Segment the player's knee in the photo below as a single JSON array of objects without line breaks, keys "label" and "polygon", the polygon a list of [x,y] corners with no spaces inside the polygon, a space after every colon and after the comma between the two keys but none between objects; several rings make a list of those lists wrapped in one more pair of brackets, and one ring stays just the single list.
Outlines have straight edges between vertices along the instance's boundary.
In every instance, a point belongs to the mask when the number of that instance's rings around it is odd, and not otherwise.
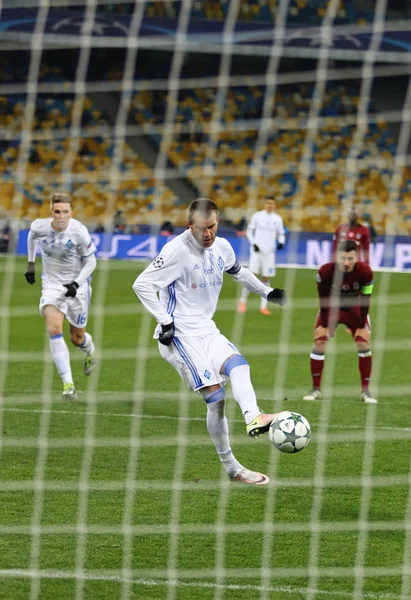
[{"label": "player's knee", "polygon": [[245,359],[242,355],[238,354],[233,354],[232,356],[227,359],[222,368],[222,372],[227,376],[231,376],[232,371],[237,367],[245,365],[249,366],[248,362]]},{"label": "player's knee", "polygon": [[326,341],[327,340],[323,341],[316,340],[313,346],[313,353],[320,354],[324,354],[326,345]]},{"label": "player's knee", "polygon": [[203,398],[206,402],[207,406],[216,405],[222,401],[224,402],[225,398],[225,391],[223,387],[218,387],[216,388],[212,387],[208,388],[202,392]]},{"label": "player's knee", "polygon": [[314,349],[318,350],[322,352],[323,352],[328,339],[327,336],[317,335],[319,334],[314,334]]},{"label": "player's knee", "polygon": [[47,332],[50,338],[54,338],[58,336],[62,335],[63,331],[61,326],[56,324],[47,324]]},{"label": "player's knee", "polygon": [[80,346],[83,343],[84,339],[84,334],[83,332],[71,331],[70,334],[70,339],[72,343],[76,346]]},{"label": "player's knee", "polygon": [[366,352],[370,350],[370,344],[369,340],[366,340],[360,336],[356,336],[355,339],[356,345],[359,352]]}]

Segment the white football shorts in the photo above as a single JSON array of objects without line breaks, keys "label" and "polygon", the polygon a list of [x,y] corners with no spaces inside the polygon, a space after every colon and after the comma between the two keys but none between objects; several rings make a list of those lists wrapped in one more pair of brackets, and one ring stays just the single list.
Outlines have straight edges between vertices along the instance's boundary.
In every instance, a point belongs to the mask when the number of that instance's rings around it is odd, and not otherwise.
[{"label": "white football shorts", "polygon": [[251,272],[257,275],[261,275],[264,277],[274,277],[276,272],[275,263],[275,256],[273,252],[265,254],[251,250],[250,254],[250,258],[248,267]]},{"label": "white football shorts", "polygon": [[165,346],[159,342],[159,350],[162,357],[174,367],[181,377],[193,391],[197,391],[201,388],[217,384],[225,385],[229,378],[220,372],[222,366],[229,357],[235,354],[240,354],[236,347],[224,336],[219,333],[215,333],[199,337],[195,336],[182,338],[174,337],[171,345]]},{"label": "white football shorts", "polygon": [[73,298],[69,297],[65,297],[66,288],[62,287],[56,288],[45,287],[42,291],[39,308],[42,316],[45,305],[51,305],[55,307],[64,314],[69,323],[74,326],[80,328],[85,328],[87,323],[92,290],[90,285],[87,283],[79,287],[77,291],[77,295]]}]

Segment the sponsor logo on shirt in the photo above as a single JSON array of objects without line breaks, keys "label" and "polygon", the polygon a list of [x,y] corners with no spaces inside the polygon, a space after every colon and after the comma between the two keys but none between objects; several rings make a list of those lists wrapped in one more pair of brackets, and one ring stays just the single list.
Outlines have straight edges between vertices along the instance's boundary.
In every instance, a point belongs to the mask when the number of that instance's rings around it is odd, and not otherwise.
[{"label": "sponsor logo on shirt", "polygon": [[221,286],[223,282],[222,280],[215,280],[213,281],[200,283],[199,286],[200,288],[213,287],[217,286]]}]

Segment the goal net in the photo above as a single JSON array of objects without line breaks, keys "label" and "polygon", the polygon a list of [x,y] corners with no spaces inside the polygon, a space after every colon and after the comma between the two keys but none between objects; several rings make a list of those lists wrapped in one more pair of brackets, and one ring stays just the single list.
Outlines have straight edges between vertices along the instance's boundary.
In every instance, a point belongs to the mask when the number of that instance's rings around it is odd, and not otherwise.
[{"label": "goal net", "polygon": [[[170,599],[299,598],[402,599],[411,597],[411,459],[408,361],[411,342],[407,316],[411,259],[410,93],[411,27],[408,2],[315,0],[153,0],[3,1],[0,5],[0,284],[0,456],[0,577],[4,598],[165,598]],[[259,297],[249,298],[246,312],[238,312],[241,289],[226,275],[215,319],[218,327],[248,360],[259,406],[267,413],[289,410],[303,414],[311,424],[311,444],[297,455],[282,454],[263,435],[256,441],[246,436],[242,415],[228,387],[226,408],[232,448],[241,463],[270,477],[268,486],[237,485],[225,476],[207,431],[204,403],[160,357],[153,335],[155,323],[131,291],[135,278],[171,237],[185,230],[187,205],[196,197],[211,197],[221,207],[219,234],[229,240],[242,264],[249,260],[246,224],[271,196],[286,226],[286,245],[276,253],[277,271],[270,285],[285,289],[290,302],[284,307],[273,306],[269,315],[260,314]],[[73,347],[70,358],[79,399],[69,404],[61,400],[62,385],[49,352],[49,340],[38,312],[40,283],[29,287],[25,281],[27,230],[34,219],[48,217],[50,196],[58,190],[72,195],[74,216],[87,226],[98,249],[88,327],[97,349],[97,365],[89,379],[82,375],[82,354]],[[311,386],[310,361],[312,334],[318,308],[315,269],[331,259],[332,235],[354,206],[373,231],[370,257],[375,276],[371,307],[373,364],[371,388],[378,404],[361,404],[356,345],[342,326],[327,344],[321,402],[302,401]]]}]

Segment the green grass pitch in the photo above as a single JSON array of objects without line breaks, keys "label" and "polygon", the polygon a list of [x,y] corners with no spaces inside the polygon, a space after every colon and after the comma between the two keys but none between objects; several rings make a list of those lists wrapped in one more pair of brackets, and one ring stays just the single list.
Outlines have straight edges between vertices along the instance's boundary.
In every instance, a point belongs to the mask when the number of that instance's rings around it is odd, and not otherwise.
[{"label": "green grass pitch", "polygon": [[81,395],[76,403],[62,404],[61,383],[50,360],[44,327],[38,312],[40,285],[28,286],[23,277],[25,260],[8,258],[0,261],[0,351],[1,437],[0,473],[0,598],[4,600],[73,598],[102,599],[129,598],[195,600],[343,598],[397,599],[410,597],[411,518],[410,469],[411,448],[409,274],[377,273],[372,306],[374,373],[371,387],[380,400],[377,406],[362,405],[359,400],[359,377],[355,345],[342,326],[329,346],[324,375],[326,398],[320,403],[303,402],[300,397],[310,388],[309,355],[317,304],[314,270],[279,270],[274,284],[291,292],[287,308],[273,307],[271,318],[258,314],[259,298],[250,299],[245,318],[234,312],[240,288],[226,275],[216,321],[223,333],[240,348],[249,363],[260,406],[265,411],[288,409],[303,413],[312,424],[312,442],[298,455],[283,455],[270,446],[267,436],[254,440],[246,437],[239,409],[228,391],[228,413],[233,451],[243,464],[270,474],[272,484],[258,489],[231,484],[222,472],[205,425],[205,408],[201,399],[181,385],[178,375],[160,359],[153,337],[154,321],[145,313],[130,287],[141,267],[138,263],[100,262],[93,280],[92,310],[88,326],[100,351],[98,369],[89,379],[82,375],[82,353],[71,348],[74,378]]}]

